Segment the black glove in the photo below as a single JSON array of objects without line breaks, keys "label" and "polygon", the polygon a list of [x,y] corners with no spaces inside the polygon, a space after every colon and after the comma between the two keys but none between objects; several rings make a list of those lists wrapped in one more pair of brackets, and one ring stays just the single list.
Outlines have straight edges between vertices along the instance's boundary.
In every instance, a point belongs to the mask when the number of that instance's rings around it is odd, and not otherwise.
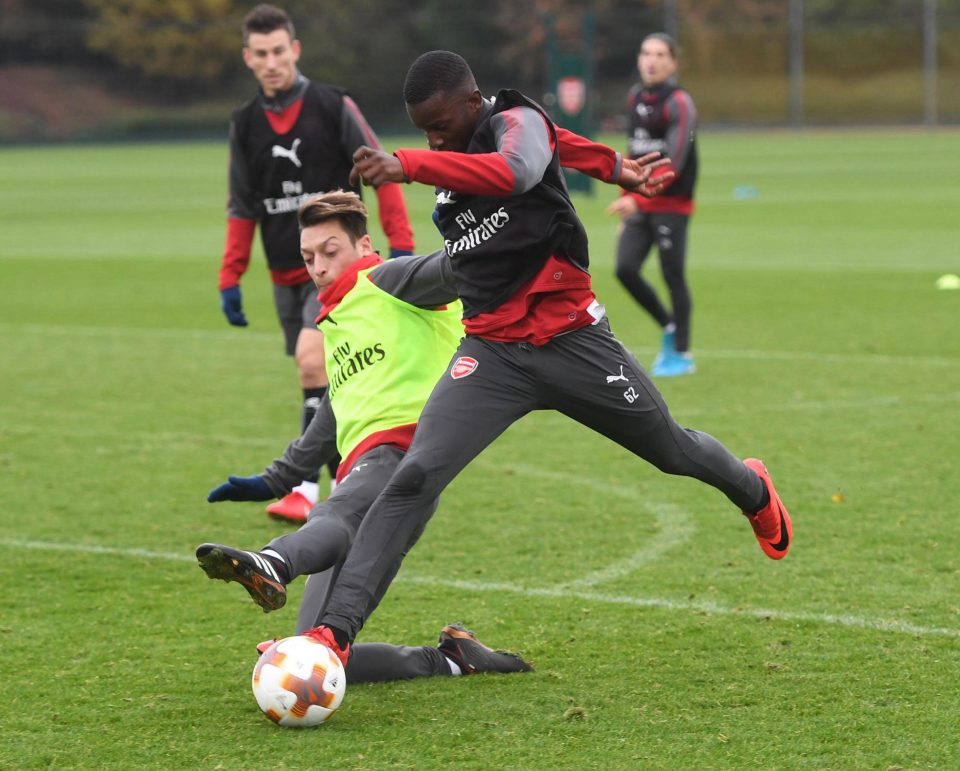
[{"label": "black glove", "polygon": [[236,285],[221,290],[221,307],[228,321],[231,325],[244,327],[249,324],[242,309],[242,298],[240,286]]},{"label": "black glove", "polygon": [[245,477],[229,476],[227,482],[217,487],[210,492],[207,498],[208,502],[216,502],[228,500],[233,501],[266,501],[276,497],[262,476]]}]

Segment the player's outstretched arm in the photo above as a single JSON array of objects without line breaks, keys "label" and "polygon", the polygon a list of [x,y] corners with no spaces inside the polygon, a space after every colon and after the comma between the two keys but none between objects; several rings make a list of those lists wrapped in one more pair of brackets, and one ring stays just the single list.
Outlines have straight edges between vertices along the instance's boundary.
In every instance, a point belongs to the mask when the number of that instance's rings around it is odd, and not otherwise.
[{"label": "player's outstretched arm", "polygon": [[227,481],[211,491],[207,498],[208,502],[233,501],[263,501],[282,497],[337,455],[336,423],[328,398],[324,396],[312,421],[302,435],[290,443],[281,458],[277,459],[259,475],[247,477],[230,476]]},{"label": "player's outstretched arm", "polygon": [[227,481],[212,490],[208,495],[207,499],[210,503],[225,501],[263,501],[273,499],[275,495],[261,475],[246,477],[229,476]]},{"label": "player's outstretched arm", "polygon": [[289,492],[303,480],[309,478],[321,467],[337,456],[336,431],[336,421],[327,395],[324,395],[312,420],[302,434],[289,444],[282,456],[263,471],[263,478],[279,497]]}]

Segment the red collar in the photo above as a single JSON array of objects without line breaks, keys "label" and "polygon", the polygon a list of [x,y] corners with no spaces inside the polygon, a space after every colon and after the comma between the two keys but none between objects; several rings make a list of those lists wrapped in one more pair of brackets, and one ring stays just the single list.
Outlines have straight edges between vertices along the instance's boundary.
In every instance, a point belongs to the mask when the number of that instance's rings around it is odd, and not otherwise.
[{"label": "red collar", "polygon": [[375,253],[357,260],[347,267],[334,281],[317,295],[322,307],[315,323],[319,323],[328,316],[356,284],[359,271],[379,265],[384,261]]}]

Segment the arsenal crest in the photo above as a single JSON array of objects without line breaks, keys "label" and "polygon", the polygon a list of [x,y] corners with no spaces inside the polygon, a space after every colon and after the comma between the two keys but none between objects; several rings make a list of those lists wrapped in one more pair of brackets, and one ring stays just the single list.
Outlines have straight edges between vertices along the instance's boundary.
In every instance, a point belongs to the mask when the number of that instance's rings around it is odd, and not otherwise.
[{"label": "arsenal crest", "polygon": [[562,77],[557,84],[557,100],[560,107],[566,114],[571,116],[579,114],[586,102],[586,85],[583,78],[577,77]]},{"label": "arsenal crest", "polygon": [[455,360],[450,369],[450,374],[453,379],[461,379],[473,373],[478,366],[478,361],[471,357],[462,356]]}]

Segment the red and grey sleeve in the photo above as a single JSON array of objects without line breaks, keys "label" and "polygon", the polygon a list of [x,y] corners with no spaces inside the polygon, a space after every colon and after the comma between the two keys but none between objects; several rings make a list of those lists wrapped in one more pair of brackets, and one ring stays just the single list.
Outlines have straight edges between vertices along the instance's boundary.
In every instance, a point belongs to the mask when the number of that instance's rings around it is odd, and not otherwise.
[{"label": "red and grey sleeve", "polygon": [[664,115],[667,120],[668,126],[665,139],[667,147],[666,154],[669,158],[675,171],[679,175],[682,171],[689,157],[691,148],[695,138],[697,123],[697,113],[691,96],[685,91],[677,88],[664,104]]},{"label": "red and grey sleeve", "polygon": [[542,117],[533,109],[526,107],[515,107],[495,114],[491,120],[498,148],[496,152],[486,153],[435,152],[430,150],[404,149],[394,152],[400,161],[407,179],[470,195],[510,196],[524,193],[540,182],[552,156],[551,136]]},{"label": "red and grey sleeve", "polygon": [[239,284],[241,278],[248,268],[257,219],[257,204],[246,160],[237,137],[235,122],[230,125],[228,183],[229,189],[227,209],[227,228],[225,244],[219,276],[219,286],[221,290]]},{"label": "red and grey sleeve", "polygon": [[444,307],[458,299],[457,289],[446,249],[441,249],[428,255],[403,257],[387,261],[373,269],[369,274],[369,278],[378,288],[404,302],[421,308],[432,309]]},{"label": "red and grey sleeve", "polygon": [[[401,186],[396,183],[387,183],[376,189],[380,222],[391,248],[410,251],[414,250],[414,239]],[[341,136],[342,148],[348,159],[352,160],[354,152],[362,145],[382,150],[379,140],[357,105],[348,95],[344,95],[341,125]]]},{"label": "red and grey sleeve", "polygon": [[227,222],[227,230],[225,246],[219,276],[219,290],[238,285],[249,265],[252,243],[255,232],[256,220],[230,217]]},{"label": "red and grey sleeve", "polygon": [[620,177],[622,166],[622,157],[620,153],[607,146],[588,139],[557,125],[556,129],[559,145],[560,162],[563,167],[577,170],[603,182],[616,183]]}]

